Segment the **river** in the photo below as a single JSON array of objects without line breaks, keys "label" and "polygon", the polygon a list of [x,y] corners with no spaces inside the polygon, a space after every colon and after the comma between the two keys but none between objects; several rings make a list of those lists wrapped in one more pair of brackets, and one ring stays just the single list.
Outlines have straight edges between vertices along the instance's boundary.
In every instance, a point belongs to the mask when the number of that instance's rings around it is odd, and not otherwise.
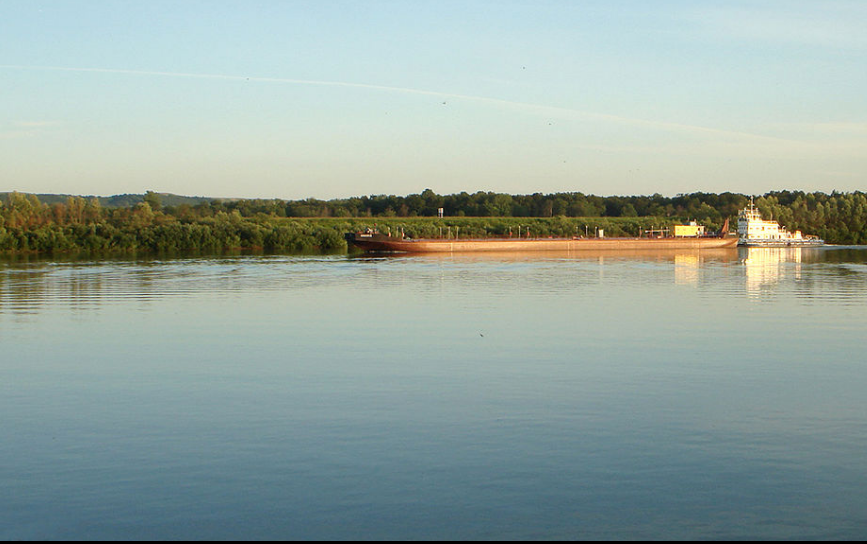
[{"label": "river", "polygon": [[0,539],[120,539],[389,539],[857,539],[867,532],[867,247],[830,247],[805,249],[753,249],[703,253],[377,257],[262,255],[158,259],[10,259],[0,260]]}]

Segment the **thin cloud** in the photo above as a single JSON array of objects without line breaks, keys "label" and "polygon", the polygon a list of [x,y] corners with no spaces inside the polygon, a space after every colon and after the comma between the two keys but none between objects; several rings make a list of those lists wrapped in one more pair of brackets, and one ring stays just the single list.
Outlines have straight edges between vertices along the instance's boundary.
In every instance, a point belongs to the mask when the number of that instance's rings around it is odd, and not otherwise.
[{"label": "thin cloud", "polygon": [[57,121],[35,121],[29,120],[27,121],[17,121],[13,122],[7,127],[0,126],[0,139],[12,139],[25,138],[59,125]]},{"label": "thin cloud", "polygon": [[26,128],[41,128],[52,127],[58,125],[58,122],[54,121],[18,121],[13,124],[17,127]]},{"label": "thin cloud", "polygon": [[0,65],[0,69],[51,71],[95,73],[176,78],[208,79],[217,80],[336,87],[364,89],[436,97],[440,99],[449,99],[469,101],[565,120],[592,119],[613,123],[666,131],[688,133],[699,135],[781,144],[804,145],[804,142],[738,131],[733,131],[687,124],[651,120],[585,111],[574,109],[487,97],[412,88],[353,82],[235,75],[136,70],[107,68],[5,65]]},{"label": "thin cloud", "polygon": [[765,43],[798,44],[834,48],[867,48],[867,35],[864,31],[863,23],[867,18],[867,9],[863,2],[838,2],[806,3],[788,2],[775,9],[761,6],[727,6],[697,7],[689,12],[688,18],[712,35],[746,41]]}]

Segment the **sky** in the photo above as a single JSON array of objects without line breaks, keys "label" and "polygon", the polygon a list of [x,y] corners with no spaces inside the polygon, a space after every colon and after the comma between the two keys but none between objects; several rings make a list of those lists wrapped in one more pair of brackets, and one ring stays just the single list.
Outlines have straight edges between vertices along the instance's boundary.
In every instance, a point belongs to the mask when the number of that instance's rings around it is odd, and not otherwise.
[{"label": "sky", "polygon": [[606,196],[703,192],[761,194],[774,190],[867,191],[867,1],[780,1],[406,0],[80,1],[0,0],[0,191],[100,195],[154,191],[194,196],[297,199],[419,193],[428,187],[440,194],[487,191],[517,194],[576,192]]}]

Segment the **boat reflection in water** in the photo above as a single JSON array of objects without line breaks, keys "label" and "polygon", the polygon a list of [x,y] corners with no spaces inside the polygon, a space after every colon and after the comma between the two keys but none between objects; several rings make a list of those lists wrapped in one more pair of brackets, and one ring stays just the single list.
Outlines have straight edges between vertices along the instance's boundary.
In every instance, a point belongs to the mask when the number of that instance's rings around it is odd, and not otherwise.
[{"label": "boat reflection in water", "polygon": [[817,252],[809,248],[793,247],[750,247],[741,250],[743,257],[741,261],[745,266],[746,289],[749,296],[757,296],[778,284],[785,277],[789,276],[796,280],[801,280],[802,264],[809,261],[817,256]]}]

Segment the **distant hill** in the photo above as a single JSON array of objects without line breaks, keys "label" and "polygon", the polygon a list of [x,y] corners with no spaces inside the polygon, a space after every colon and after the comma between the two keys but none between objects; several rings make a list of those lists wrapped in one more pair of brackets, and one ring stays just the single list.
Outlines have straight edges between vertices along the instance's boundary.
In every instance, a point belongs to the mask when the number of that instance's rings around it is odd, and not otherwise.
[{"label": "distant hill", "polygon": [[[120,207],[125,208],[132,207],[143,201],[145,194],[125,194],[95,197],[91,195],[47,194],[35,194],[41,203],[49,205],[57,203],[66,203],[67,199],[72,196],[81,197],[86,199],[97,198],[101,206],[112,208]],[[158,193],[162,206],[171,207],[186,204],[193,206],[205,202],[209,202],[215,200],[215,198],[207,197],[198,197],[177,195],[168,193]],[[0,202],[5,201],[7,196],[10,192],[0,192]]]}]

